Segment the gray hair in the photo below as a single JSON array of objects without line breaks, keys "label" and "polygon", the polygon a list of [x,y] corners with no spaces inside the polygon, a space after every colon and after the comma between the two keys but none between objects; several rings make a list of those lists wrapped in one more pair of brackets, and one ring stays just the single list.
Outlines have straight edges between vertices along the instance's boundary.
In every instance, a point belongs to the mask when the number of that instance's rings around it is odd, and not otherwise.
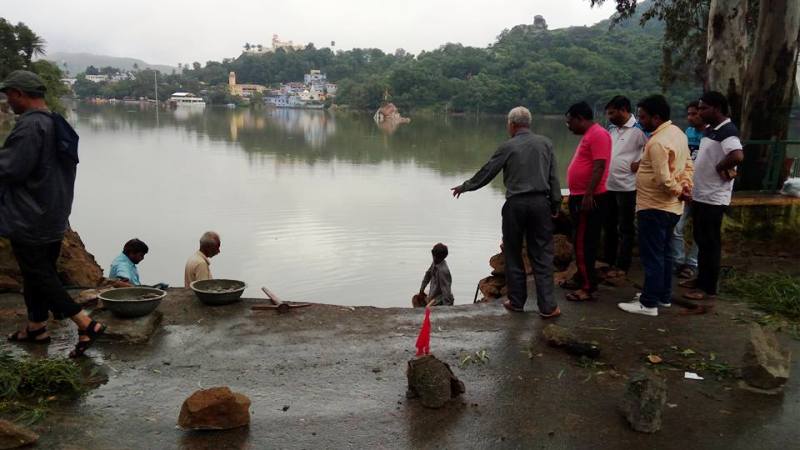
[{"label": "gray hair", "polygon": [[201,248],[212,245],[215,246],[220,242],[220,238],[218,233],[211,231],[207,231],[201,236],[200,240],[200,244]]},{"label": "gray hair", "polygon": [[532,121],[532,117],[530,111],[526,108],[522,106],[519,106],[512,109],[508,114],[508,122],[515,125],[520,126],[529,127]]}]

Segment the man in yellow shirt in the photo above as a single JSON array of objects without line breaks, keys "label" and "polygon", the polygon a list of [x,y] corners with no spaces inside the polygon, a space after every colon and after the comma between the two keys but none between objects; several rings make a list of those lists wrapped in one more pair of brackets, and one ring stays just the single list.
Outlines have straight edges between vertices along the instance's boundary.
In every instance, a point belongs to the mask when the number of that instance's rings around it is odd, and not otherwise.
[{"label": "man in yellow shirt", "polygon": [[189,288],[192,282],[202,280],[213,279],[210,269],[210,258],[220,253],[221,242],[218,233],[211,231],[204,233],[200,240],[200,248],[187,260],[185,268],[185,287]]},{"label": "man in yellow shirt", "polygon": [[683,211],[684,201],[691,198],[693,167],[688,146],[688,140],[684,132],[670,121],[670,107],[665,98],[659,94],[645,98],[638,105],[639,122],[646,131],[651,133],[643,153],[636,177],[637,198],[636,202],[640,256],[645,272],[645,281],[639,299],[629,303],[618,303],[619,308],[626,312],[651,316],[658,316],[658,307],[671,307],[673,257],[671,248],[673,231]]}]

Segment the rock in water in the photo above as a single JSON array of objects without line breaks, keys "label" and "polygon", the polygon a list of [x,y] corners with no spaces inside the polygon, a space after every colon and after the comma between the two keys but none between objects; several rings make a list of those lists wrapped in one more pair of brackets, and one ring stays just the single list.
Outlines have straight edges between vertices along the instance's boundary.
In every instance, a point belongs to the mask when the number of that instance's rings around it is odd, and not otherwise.
[{"label": "rock in water", "polygon": [[0,420],[0,449],[12,449],[29,445],[36,443],[39,437],[36,433],[5,420]]},{"label": "rock in water", "polygon": [[248,425],[250,421],[249,409],[251,402],[247,397],[239,393],[232,392],[228,387],[215,387],[197,391],[184,401],[179,416],[178,425],[184,429],[207,430],[217,430],[230,429]]},{"label": "rock in water", "polygon": [[423,406],[430,408],[439,408],[443,406],[451,399],[465,392],[465,385],[453,373],[449,366],[432,355],[426,355],[408,361],[407,373],[409,396],[419,398]]},{"label": "rock in water", "polygon": [[750,337],[743,360],[742,377],[747,384],[758,389],[768,390],[779,389],[788,381],[791,362],[791,353],[781,349],[776,337],[773,333],[766,331],[758,324],[754,324],[750,330]]},{"label": "rock in water", "polygon": [[662,424],[662,411],[667,399],[665,379],[655,374],[641,372],[632,376],[629,381],[621,408],[632,428],[637,431],[647,433],[653,433],[659,430]]}]

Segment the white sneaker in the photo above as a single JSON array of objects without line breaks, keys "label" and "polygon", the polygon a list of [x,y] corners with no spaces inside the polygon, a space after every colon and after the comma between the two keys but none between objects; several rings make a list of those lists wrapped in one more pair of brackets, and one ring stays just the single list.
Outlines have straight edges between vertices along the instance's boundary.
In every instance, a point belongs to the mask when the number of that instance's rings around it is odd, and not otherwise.
[{"label": "white sneaker", "polygon": [[671,302],[666,303],[659,301],[658,303],[658,307],[669,308],[673,305],[672,304]]},{"label": "white sneaker", "polygon": [[651,307],[653,308],[646,307],[639,302],[633,303],[618,303],[618,307],[622,310],[629,313],[645,315],[650,316],[658,316],[658,307]]}]

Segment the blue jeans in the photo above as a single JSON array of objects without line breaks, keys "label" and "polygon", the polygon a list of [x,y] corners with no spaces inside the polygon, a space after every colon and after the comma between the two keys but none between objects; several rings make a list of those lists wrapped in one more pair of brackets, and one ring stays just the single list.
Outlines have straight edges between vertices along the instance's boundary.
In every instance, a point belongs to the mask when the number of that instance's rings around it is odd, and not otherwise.
[{"label": "blue jeans", "polygon": [[659,302],[664,303],[671,303],[672,291],[672,270],[673,266],[672,243],[674,229],[680,218],[677,214],[655,209],[637,211],[638,229],[640,256],[645,272],[645,279],[640,302],[646,307],[657,307]]},{"label": "blue jeans", "polygon": [[687,265],[696,270],[698,265],[698,246],[695,244],[690,245],[688,254],[685,249],[687,244],[684,237],[684,233],[686,225],[691,217],[691,203],[685,201],[684,212],[674,230],[672,242],[672,253],[675,266],[679,267],[683,265]]}]

